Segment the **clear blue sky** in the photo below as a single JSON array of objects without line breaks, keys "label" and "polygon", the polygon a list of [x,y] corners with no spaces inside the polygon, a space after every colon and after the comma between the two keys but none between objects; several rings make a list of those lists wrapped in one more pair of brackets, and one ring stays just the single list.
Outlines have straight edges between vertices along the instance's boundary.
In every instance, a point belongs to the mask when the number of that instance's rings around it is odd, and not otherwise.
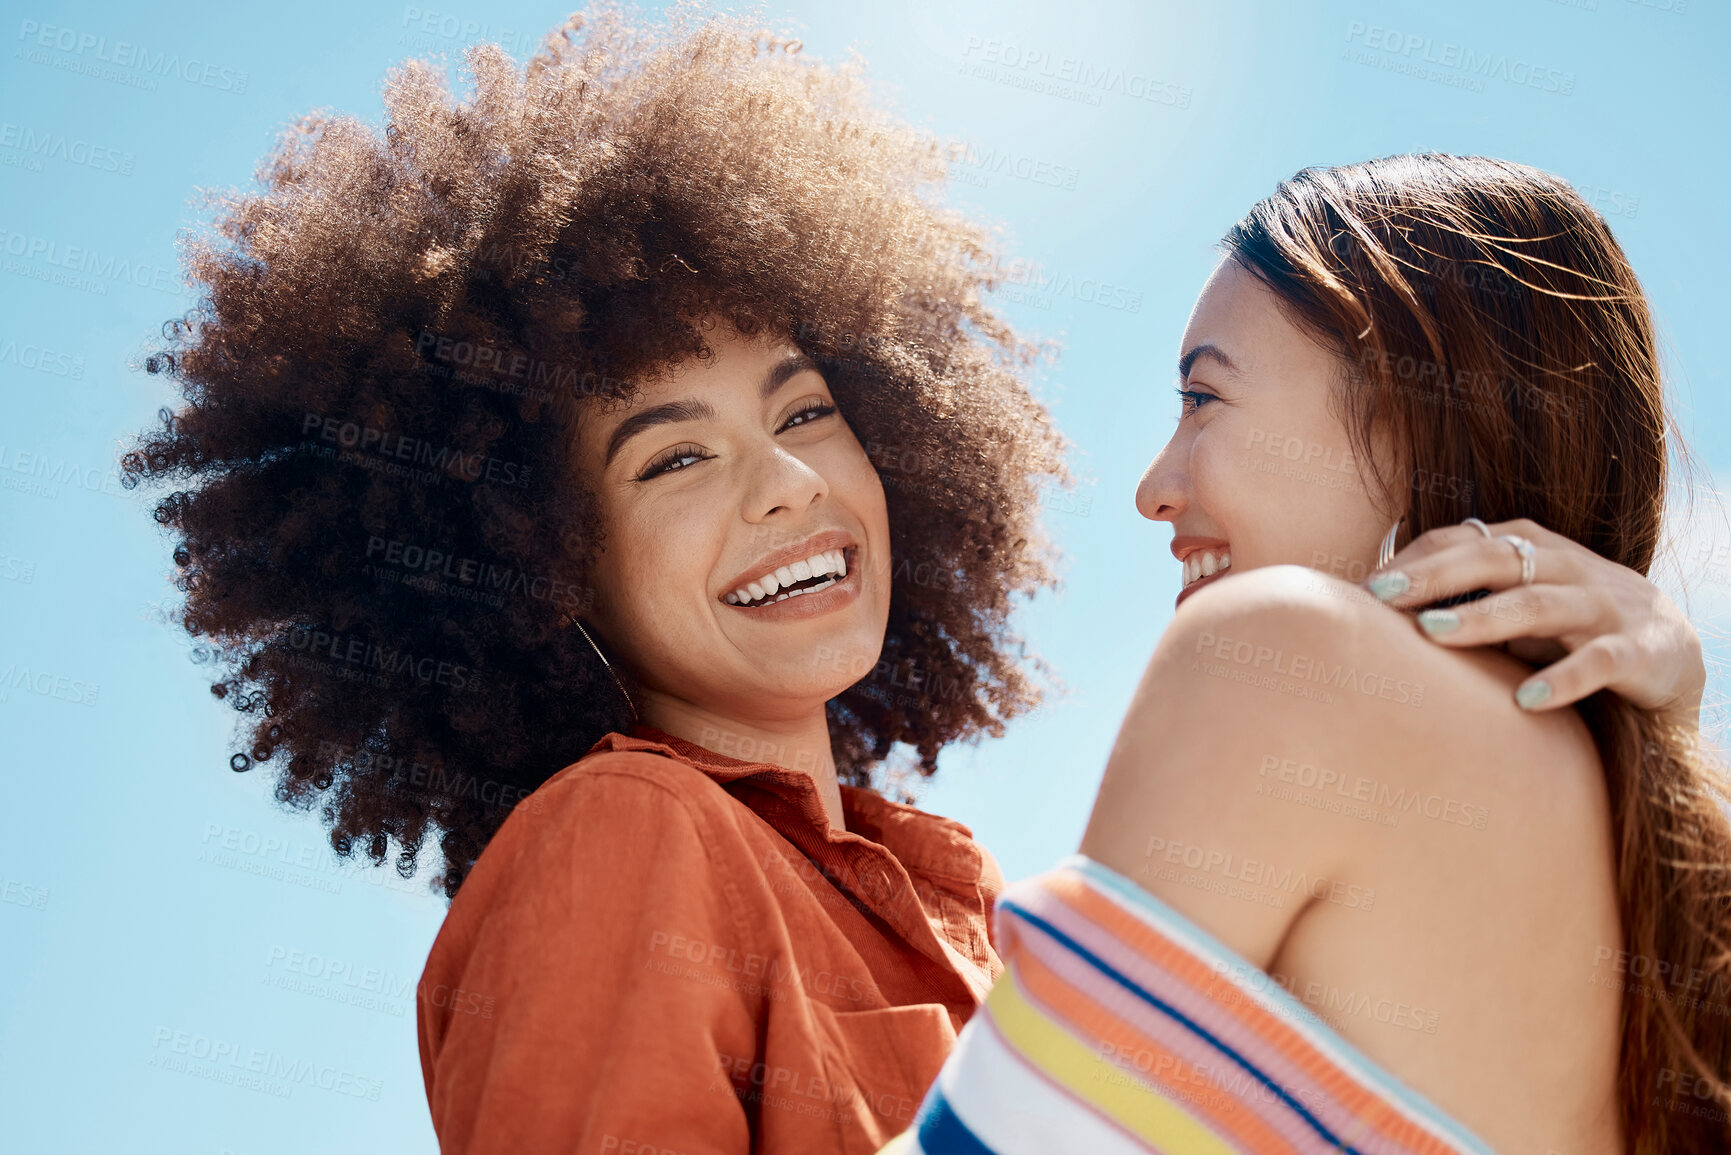
[{"label": "clear blue sky", "polygon": [[[173,238],[195,215],[194,190],[245,185],[282,124],[319,105],[378,119],[381,76],[393,61],[490,37],[523,58],[567,10],[559,4],[467,1],[455,10],[364,0],[306,0],[287,9],[209,4],[42,3],[5,6],[0,94],[0,672],[0,898],[0,1146],[14,1151],[277,1155],[346,1149],[434,1151],[416,1053],[413,986],[445,907],[415,883],[335,862],[313,818],[282,813],[268,800],[265,776],[226,770],[231,713],[215,704],[188,642],[157,617],[173,599],[167,543],[112,469],[118,446],[170,399],[160,382],[128,366],[165,319],[184,311]],[[886,97],[916,122],[973,145],[956,167],[955,199],[1004,225],[1013,250],[1051,278],[1003,294],[1010,315],[1066,350],[1041,385],[1076,447],[1083,489],[1048,519],[1069,557],[1066,589],[1029,607],[1024,628],[1069,684],[1069,695],[980,749],[951,751],[921,804],[969,823],[1015,879],[1074,850],[1114,729],[1178,590],[1166,529],[1138,519],[1130,501],[1136,477],[1172,429],[1175,345],[1223,229],[1295,168],[1421,148],[1494,154],[1552,169],[1605,210],[1649,288],[1662,324],[1680,417],[1710,485],[1731,480],[1731,399],[1722,349],[1728,292],[1726,13],[1708,0],[1480,0],[1452,4],[1263,0],[1013,3],[776,3],[811,53],[832,61],[857,46]],[[1699,620],[1719,664],[1731,598],[1731,536],[1713,522],[1680,527]],[[246,1056],[304,1076],[246,1084]],[[78,248],[113,275],[68,273]],[[1110,283],[1104,303],[1072,286]]]}]

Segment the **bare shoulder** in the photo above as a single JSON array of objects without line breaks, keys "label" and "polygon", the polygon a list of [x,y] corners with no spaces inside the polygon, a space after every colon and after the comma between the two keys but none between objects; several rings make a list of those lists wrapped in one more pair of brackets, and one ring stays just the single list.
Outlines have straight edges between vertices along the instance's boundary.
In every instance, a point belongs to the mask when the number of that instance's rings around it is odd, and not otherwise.
[{"label": "bare shoulder", "polygon": [[1500,813],[1526,813],[1563,798],[1590,808],[1600,777],[1591,738],[1573,710],[1531,715],[1515,706],[1511,692],[1528,670],[1499,652],[1446,650],[1422,635],[1413,620],[1348,584],[1296,565],[1244,571],[1199,591],[1179,607],[1148,666],[1114,746],[1083,849],[1197,920],[1259,965],[1270,960],[1297,912],[1292,906],[1219,900],[1239,890],[1247,861],[1307,877],[1340,878],[1365,861],[1380,828],[1268,802],[1271,789],[1288,777],[1351,783],[1367,780],[1404,798],[1445,794]]},{"label": "bare shoulder", "polygon": [[1288,565],[1251,570],[1204,589],[1181,606],[1161,642],[1154,663],[1185,665],[1187,695],[1260,703],[1254,714],[1269,712],[1288,723],[1310,719],[1324,733],[1362,743],[1390,739],[1402,742],[1403,764],[1455,773],[1464,759],[1481,750],[1542,751],[1550,758],[1597,771],[1590,735],[1574,710],[1528,713],[1514,704],[1513,689],[1532,672],[1527,666],[1494,649],[1458,650],[1436,645],[1421,632],[1413,617],[1387,607],[1360,588],[1303,567]]}]

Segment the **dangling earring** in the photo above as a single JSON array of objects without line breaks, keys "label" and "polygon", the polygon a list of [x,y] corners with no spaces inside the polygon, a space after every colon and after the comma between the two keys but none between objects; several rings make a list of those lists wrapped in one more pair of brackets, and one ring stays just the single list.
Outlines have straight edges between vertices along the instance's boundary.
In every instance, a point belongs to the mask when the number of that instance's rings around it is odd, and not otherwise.
[{"label": "dangling earring", "polygon": [[1384,568],[1391,562],[1395,552],[1395,543],[1399,529],[1404,522],[1404,518],[1399,518],[1391,527],[1385,536],[1380,545],[1376,567],[1379,571]]},{"label": "dangling earring", "polygon": [[624,697],[633,715],[634,722],[641,719],[628,692],[613,667],[594,640],[583,626],[580,620],[574,617],[570,617],[566,620],[577,627],[600,659]]}]

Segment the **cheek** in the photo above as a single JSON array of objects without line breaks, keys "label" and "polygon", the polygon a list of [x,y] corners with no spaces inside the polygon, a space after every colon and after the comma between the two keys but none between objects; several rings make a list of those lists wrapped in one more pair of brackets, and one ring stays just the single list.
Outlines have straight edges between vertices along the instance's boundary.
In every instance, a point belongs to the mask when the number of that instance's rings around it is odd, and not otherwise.
[{"label": "cheek", "polygon": [[1259,447],[1251,447],[1238,414],[1224,414],[1201,431],[1192,445],[1189,464],[1194,499],[1225,534],[1236,540],[1240,534],[1253,528],[1277,507],[1282,498],[1278,477],[1266,471],[1265,460]]},{"label": "cheek", "polygon": [[1364,497],[1347,451],[1312,437],[1275,436],[1235,412],[1213,422],[1199,434],[1191,452],[1190,470],[1195,500],[1234,546],[1235,560],[1254,565],[1307,561],[1316,550],[1331,544],[1342,528],[1356,523]]},{"label": "cheek", "polygon": [[610,525],[602,559],[597,566],[597,586],[610,605],[605,617],[649,642],[682,615],[687,605],[698,605],[706,595],[716,548],[703,529],[713,521],[688,503],[681,517],[659,508],[636,510]]},{"label": "cheek", "polygon": [[868,531],[881,536],[887,535],[888,529],[887,499],[881,477],[861,451],[857,464],[850,470],[844,482],[847,491],[846,500],[866,524]]},{"label": "cheek", "polygon": [[887,546],[888,523],[887,502],[882,478],[858,441],[850,435],[825,446],[822,452],[807,459],[807,464],[822,474],[829,485],[831,497],[857,517],[874,540]]},{"label": "cheek", "polygon": [[872,461],[850,427],[845,427],[844,431],[824,440],[806,459],[808,465],[824,474],[834,490],[856,490],[863,485],[876,483],[878,473]]}]

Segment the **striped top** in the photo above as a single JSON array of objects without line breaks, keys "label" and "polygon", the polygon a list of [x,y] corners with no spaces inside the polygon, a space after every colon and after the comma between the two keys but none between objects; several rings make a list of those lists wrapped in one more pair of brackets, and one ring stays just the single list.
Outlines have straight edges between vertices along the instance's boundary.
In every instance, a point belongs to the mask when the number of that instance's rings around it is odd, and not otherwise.
[{"label": "striped top", "polygon": [[1345,1151],[1376,1155],[1491,1155],[1486,1144],[1358,1051],[1259,969],[1130,880],[1084,856],[1074,854],[1053,870],[1005,888],[995,915],[1000,953],[1007,969],[963,1031],[909,1130],[881,1149],[879,1155],[1134,1155],[1151,1152],[1197,1155],[1293,1155]]}]

